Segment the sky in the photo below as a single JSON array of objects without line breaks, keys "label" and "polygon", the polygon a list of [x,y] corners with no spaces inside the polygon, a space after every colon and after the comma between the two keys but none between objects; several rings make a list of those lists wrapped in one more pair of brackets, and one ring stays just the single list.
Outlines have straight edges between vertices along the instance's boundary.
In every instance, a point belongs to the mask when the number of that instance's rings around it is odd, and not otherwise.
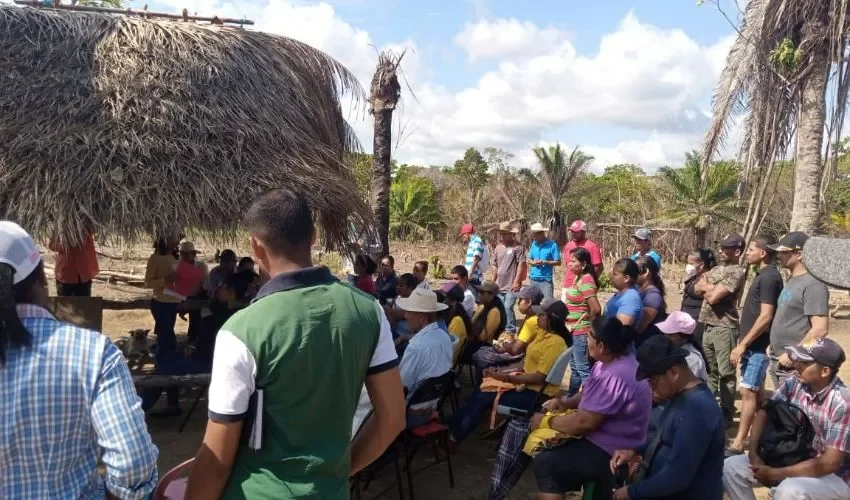
[{"label": "sky", "polygon": [[[460,158],[467,147],[498,147],[513,153],[516,167],[534,167],[533,147],[560,143],[569,148],[578,147],[595,157],[591,169],[598,172],[611,163],[637,163],[650,173],[662,165],[681,166],[685,152],[698,147],[711,115],[711,96],[736,31],[709,0],[699,7],[696,0],[606,0],[597,2],[554,0],[326,0],[322,2],[295,0],[146,0],[150,10],[172,12],[187,8],[193,13],[253,19],[257,30],[298,39],[328,53],[349,68],[367,90],[380,49],[407,50],[403,61],[402,102],[394,117],[394,135],[401,137],[393,153],[398,162],[425,165],[448,165]],[[372,150],[372,122],[362,105],[348,115],[367,153]],[[736,0],[718,0],[733,21],[739,12]],[[734,156],[734,132],[722,155]],[[138,9],[145,1],[133,0],[128,5]]]}]

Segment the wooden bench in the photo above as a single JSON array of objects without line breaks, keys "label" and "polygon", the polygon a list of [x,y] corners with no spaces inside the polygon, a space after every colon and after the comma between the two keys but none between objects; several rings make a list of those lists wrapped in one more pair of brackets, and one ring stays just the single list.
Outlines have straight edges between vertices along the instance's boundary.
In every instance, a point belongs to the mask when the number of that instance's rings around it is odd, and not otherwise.
[{"label": "wooden bench", "polygon": [[208,391],[211,379],[211,373],[204,373],[202,374],[168,375],[153,374],[147,375],[137,375],[133,376],[133,381],[137,390],[142,389],[158,387],[170,388],[176,387],[197,388],[197,393],[187,413],[177,432],[181,434],[204,394]]}]

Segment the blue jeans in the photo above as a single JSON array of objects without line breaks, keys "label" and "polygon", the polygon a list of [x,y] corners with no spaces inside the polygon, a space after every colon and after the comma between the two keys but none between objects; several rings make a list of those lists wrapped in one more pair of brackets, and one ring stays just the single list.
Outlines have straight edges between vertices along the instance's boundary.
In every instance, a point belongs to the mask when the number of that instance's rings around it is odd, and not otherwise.
[{"label": "blue jeans", "polygon": [[535,286],[539,288],[543,292],[544,298],[554,298],[553,293],[554,287],[552,281],[540,280],[531,279],[530,284]]},{"label": "blue jeans", "polygon": [[505,292],[500,292],[498,296],[503,303],[506,313],[506,322],[505,331],[510,334],[516,334],[516,317],[514,308],[516,301],[516,297],[514,293],[510,291]]},{"label": "blue jeans", "polygon": [[175,330],[175,325],[179,304],[175,303],[171,303],[161,302],[154,299],[150,304],[151,312],[155,323],[154,330],[156,337],[156,348],[155,359],[157,367],[165,364],[175,356],[177,349],[177,344]]},{"label": "blue jeans", "polygon": [[570,363],[571,373],[568,391],[569,396],[577,394],[582,384],[590,376],[591,365],[587,356],[587,346],[588,344],[587,335],[573,335],[572,357]]},{"label": "blue jeans", "polygon": [[[455,441],[460,442],[470,435],[484,419],[492,408],[496,397],[496,392],[482,392],[476,389],[471,395],[465,405],[459,409],[451,419],[450,425],[452,429],[451,434]],[[539,392],[527,389],[523,391],[511,390],[503,393],[500,399],[500,405],[529,410],[536,400]]]}]

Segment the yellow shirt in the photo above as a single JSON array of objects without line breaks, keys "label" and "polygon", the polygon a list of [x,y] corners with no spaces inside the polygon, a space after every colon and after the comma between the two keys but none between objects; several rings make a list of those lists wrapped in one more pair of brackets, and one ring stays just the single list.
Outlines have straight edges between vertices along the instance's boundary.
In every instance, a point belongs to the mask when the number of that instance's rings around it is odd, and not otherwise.
[{"label": "yellow shirt", "polygon": [[457,362],[458,357],[467,338],[467,332],[465,324],[461,317],[457,316],[452,319],[452,320],[448,326],[449,333],[460,340],[454,344],[453,360],[452,365],[454,366]]},{"label": "yellow shirt", "polygon": [[[540,330],[537,334],[534,340],[528,345],[523,365],[523,371],[528,374],[541,373],[548,375],[557,359],[567,348],[565,340],[556,334]],[[554,396],[559,391],[560,383],[558,385],[548,384],[543,392],[549,396]],[[540,390],[540,385],[529,385],[528,390]]]},{"label": "yellow shirt", "polygon": [[[482,331],[479,337],[479,341],[483,343],[490,343],[500,335],[499,327],[501,318],[498,308],[492,307],[488,313],[485,324],[484,331]],[[476,305],[475,313],[473,317],[473,323],[483,310],[484,306],[480,304]]]},{"label": "yellow shirt", "polygon": [[517,337],[517,340],[521,341],[527,346],[532,343],[538,334],[542,331],[538,325],[538,319],[536,315],[530,315],[525,318],[521,329]]},{"label": "yellow shirt", "polygon": [[174,268],[178,261],[173,255],[160,255],[155,253],[149,259],[147,263],[145,278],[145,287],[153,290],[153,296],[152,298],[160,302],[171,303],[180,303],[180,299],[163,293],[165,286],[165,278],[174,271]]}]

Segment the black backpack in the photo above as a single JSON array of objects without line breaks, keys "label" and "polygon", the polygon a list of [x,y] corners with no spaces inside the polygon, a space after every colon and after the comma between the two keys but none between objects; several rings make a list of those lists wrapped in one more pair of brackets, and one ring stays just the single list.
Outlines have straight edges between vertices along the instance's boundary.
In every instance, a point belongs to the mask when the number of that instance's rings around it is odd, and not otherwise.
[{"label": "black backpack", "polygon": [[805,413],[797,406],[784,401],[766,400],[762,408],[767,413],[767,420],[758,445],[758,455],[769,467],[785,467],[800,463],[811,458],[813,454],[812,444],[815,437],[814,428]]}]

